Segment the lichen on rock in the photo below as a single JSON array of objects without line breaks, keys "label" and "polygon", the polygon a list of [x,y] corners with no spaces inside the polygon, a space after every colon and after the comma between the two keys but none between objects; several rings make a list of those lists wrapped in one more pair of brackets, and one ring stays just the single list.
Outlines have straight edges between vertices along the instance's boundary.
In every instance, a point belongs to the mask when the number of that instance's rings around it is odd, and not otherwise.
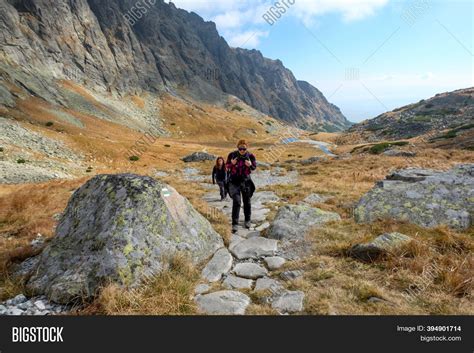
[{"label": "lichen on rock", "polygon": [[133,286],[139,284],[145,277],[155,274],[166,266],[165,259],[178,252],[186,251],[196,263],[206,259],[224,244],[219,234],[215,232],[209,222],[193,208],[189,201],[180,195],[171,187],[148,177],[128,174],[102,175],[94,177],[74,193],[58,225],[55,236],[39,256],[32,275],[26,282],[26,289],[33,294],[46,295],[53,301],[63,303],[90,299],[95,296],[102,285],[110,282],[125,286]]}]

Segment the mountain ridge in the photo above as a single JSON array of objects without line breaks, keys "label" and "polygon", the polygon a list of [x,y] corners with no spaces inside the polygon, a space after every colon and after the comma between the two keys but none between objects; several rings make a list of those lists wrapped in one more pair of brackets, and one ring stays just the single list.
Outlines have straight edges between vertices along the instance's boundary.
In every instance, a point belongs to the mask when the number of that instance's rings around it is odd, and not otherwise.
[{"label": "mountain ridge", "polygon": [[339,109],[327,101],[321,92],[314,87],[296,80],[293,74],[281,61],[265,58],[260,51],[237,48],[231,48],[217,30],[215,23],[203,20],[198,14],[179,9],[173,4],[159,0],[138,20],[131,26],[124,16],[136,2],[131,0],[113,0],[107,1],[89,0],[56,1],[48,0],[0,0],[2,35],[0,35],[2,61],[16,64],[21,70],[47,72],[57,78],[74,79],[85,86],[119,95],[127,93],[154,92],[170,92],[217,104],[222,102],[227,95],[235,96],[261,112],[292,124],[310,129],[343,130],[351,125]]}]

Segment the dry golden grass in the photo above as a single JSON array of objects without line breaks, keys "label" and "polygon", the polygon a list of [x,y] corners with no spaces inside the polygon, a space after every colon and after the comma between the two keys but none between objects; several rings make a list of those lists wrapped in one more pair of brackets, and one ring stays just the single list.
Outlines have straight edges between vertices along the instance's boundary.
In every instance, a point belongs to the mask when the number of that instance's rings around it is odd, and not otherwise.
[{"label": "dry golden grass", "polygon": [[[463,233],[444,228],[426,229],[405,223],[389,221],[363,225],[357,224],[352,220],[352,209],[359,198],[392,170],[412,166],[446,169],[458,163],[473,162],[474,152],[433,149],[429,146],[417,145],[418,156],[410,160],[376,155],[358,154],[347,160],[330,160],[307,166],[285,163],[286,159],[299,160],[322,154],[317,148],[299,143],[284,146],[278,161],[290,170],[297,169],[301,177],[297,186],[273,186],[266,189],[275,191],[285,202],[297,203],[313,192],[334,198],[316,206],[340,214],[343,220],[312,231],[308,236],[314,255],[302,261],[288,263],[284,269],[305,268],[305,277],[287,285],[289,289],[303,290],[306,294],[305,314],[473,314],[472,287],[473,259],[473,228]],[[132,146],[143,135],[124,126],[72,111],[65,110],[86,125],[84,129],[56,120],[53,128],[46,128],[45,123],[53,118],[46,112],[50,107],[34,97],[18,102],[19,109],[9,114],[31,129],[52,138],[64,141],[68,146],[83,153],[86,164],[93,167],[93,172],[71,181],[53,181],[36,185],[0,186],[0,301],[22,291],[21,284],[11,280],[7,272],[8,265],[34,254],[29,244],[38,232],[47,238],[53,236],[56,223],[52,216],[63,211],[72,192],[94,174],[129,172],[153,176],[156,170],[167,171],[172,176],[162,179],[191,201],[194,207],[207,218],[228,245],[230,238],[230,226],[226,217],[219,211],[211,209],[201,198],[206,191],[197,184],[176,178],[177,172],[188,166],[195,167],[210,175],[213,163],[184,164],[180,158],[190,153],[204,150],[224,157],[235,148],[235,142],[242,136],[250,141],[252,151],[261,162],[271,146],[286,136],[267,134],[266,119],[259,122],[245,114],[211,106],[191,104],[166,96],[159,109],[165,119],[165,128],[171,132],[172,137],[158,138],[135,163],[130,163],[122,152]],[[174,259],[170,268],[136,289],[124,290],[112,285],[106,287],[97,301],[78,314],[135,314],[180,315],[197,313],[191,296],[199,277],[199,271],[183,259]],[[396,253],[382,258],[373,263],[363,263],[347,256],[347,251],[352,245],[369,240],[383,233],[397,231],[413,237],[416,241]],[[319,134],[304,137],[338,144],[337,153],[351,152],[359,141],[353,136],[342,137],[338,134]],[[438,269],[436,275],[429,279],[429,284],[417,296],[408,299],[403,295],[405,290],[425,276],[427,267],[435,263]],[[259,305],[256,293],[249,293],[255,300],[246,313],[258,315],[276,314],[268,305]],[[100,108],[100,104],[86,90],[69,83],[63,85],[82,95]],[[142,110],[145,106],[147,97],[130,97],[130,101]],[[270,219],[277,210],[273,204]],[[373,302],[372,297],[383,298],[378,302]]]},{"label": "dry golden grass", "polygon": [[124,289],[114,285],[107,286],[103,289],[95,302],[78,314],[128,315],[192,315],[198,313],[193,298],[194,288],[198,282],[200,273],[191,263],[188,258],[178,255],[169,260],[169,268],[161,272],[156,276],[145,281],[140,287],[133,289]]}]

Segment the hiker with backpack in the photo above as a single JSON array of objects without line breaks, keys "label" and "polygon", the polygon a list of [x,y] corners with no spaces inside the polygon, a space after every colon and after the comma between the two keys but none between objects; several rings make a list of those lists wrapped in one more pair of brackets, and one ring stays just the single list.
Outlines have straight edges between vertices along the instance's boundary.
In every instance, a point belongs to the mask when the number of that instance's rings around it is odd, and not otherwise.
[{"label": "hiker with backpack", "polygon": [[219,187],[220,191],[221,201],[225,201],[227,198],[227,169],[226,164],[223,157],[218,157],[215,165],[212,172],[212,181],[214,185],[217,183]]},{"label": "hiker with backpack", "polygon": [[237,145],[238,150],[229,154],[226,165],[229,175],[229,194],[233,200],[232,217],[232,232],[234,233],[238,231],[238,227],[240,212],[243,203],[245,219],[245,227],[250,230],[251,226],[251,199],[255,190],[255,186],[251,178],[251,173],[256,169],[257,165],[255,156],[248,151],[248,143],[244,140],[240,140]]}]

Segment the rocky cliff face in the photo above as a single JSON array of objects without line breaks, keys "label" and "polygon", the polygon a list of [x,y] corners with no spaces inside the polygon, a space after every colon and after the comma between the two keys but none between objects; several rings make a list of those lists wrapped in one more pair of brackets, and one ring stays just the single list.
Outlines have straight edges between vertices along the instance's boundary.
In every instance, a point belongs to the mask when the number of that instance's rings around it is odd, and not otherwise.
[{"label": "rocky cliff face", "polygon": [[[220,102],[228,95],[236,96],[249,105],[264,113],[305,127],[338,130],[346,128],[350,125],[338,108],[327,102],[322,93],[306,82],[297,81],[291,72],[278,60],[265,59],[259,51],[229,47],[225,40],[219,36],[214,23],[205,21],[196,14],[179,9],[160,0],[153,1],[147,0],[139,1],[144,9],[138,18],[134,14],[129,22],[131,11],[137,4],[137,0],[0,0],[0,55],[4,79],[12,76],[11,70],[19,71],[34,78],[49,77],[72,80],[93,89],[112,92],[119,95],[146,91],[190,96],[196,99],[212,102]],[[12,102],[4,85],[0,91],[4,104]],[[21,82],[27,86],[30,80],[26,79]],[[34,92],[29,86],[25,88]]]}]

